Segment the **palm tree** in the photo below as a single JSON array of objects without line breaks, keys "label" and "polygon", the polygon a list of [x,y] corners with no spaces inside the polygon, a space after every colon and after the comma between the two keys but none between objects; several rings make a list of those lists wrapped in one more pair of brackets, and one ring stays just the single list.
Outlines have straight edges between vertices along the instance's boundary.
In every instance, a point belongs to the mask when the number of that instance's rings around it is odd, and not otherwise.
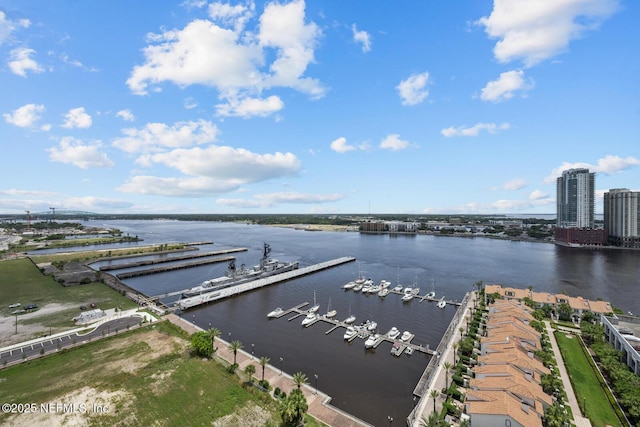
[{"label": "palm tree", "polygon": [[449,424],[445,422],[445,420],[439,417],[437,413],[433,412],[426,419],[423,417],[420,422],[420,426],[423,427],[441,427],[448,426]]},{"label": "palm tree", "polygon": [[237,340],[235,340],[230,343],[231,350],[233,351],[234,357],[234,366],[236,363],[237,351],[243,348],[243,346],[241,342]]},{"label": "palm tree", "polygon": [[302,372],[298,372],[294,374],[292,378],[298,389],[300,389],[301,385],[308,383],[308,379],[306,375]]},{"label": "palm tree", "polygon": [[266,365],[270,362],[270,358],[264,356],[259,359],[259,362],[262,367],[262,381],[264,381],[264,377],[265,369]]},{"label": "palm tree", "polygon": [[446,379],[446,391],[448,395],[449,383],[449,377],[450,371],[453,367],[454,365],[449,362],[445,362],[443,365],[444,369],[445,369]]},{"label": "palm tree", "polygon": [[281,404],[279,411],[284,425],[287,426],[295,426],[299,425],[308,409],[308,404],[304,395],[300,389],[294,389]]},{"label": "palm tree", "polygon": [[217,328],[213,327],[209,329],[209,333],[211,336],[212,353],[213,352],[215,352],[215,346],[214,344],[215,338],[220,336],[221,335],[221,331]]},{"label": "palm tree", "polygon": [[249,376],[249,383],[253,382],[252,381],[252,375],[255,374],[256,369],[254,365],[252,364],[250,364],[245,367],[245,371]]},{"label": "palm tree", "polygon": [[457,342],[452,345],[453,350],[454,362],[454,366],[457,362],[456,361],[457,350],[459,346],[459,342],[458,344]]},{"label": "palm tree", "polygon": [[439,393],[437,390],[433,389],[432,389],[430,393],[430,396],[433,400],[433,411],[435,414],[436,410],[436,400],[439,395]]}]

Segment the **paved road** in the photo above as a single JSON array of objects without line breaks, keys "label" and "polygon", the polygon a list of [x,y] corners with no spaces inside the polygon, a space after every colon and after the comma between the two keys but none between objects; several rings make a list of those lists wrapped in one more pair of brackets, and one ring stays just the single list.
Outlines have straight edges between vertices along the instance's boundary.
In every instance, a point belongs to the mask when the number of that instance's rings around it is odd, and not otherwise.
[{"label": "paved road", "polygon": [[4,351],[0,353],[0,363],[4,364],[6,359],[7,364],[15,362],[34,356],[39,356],[43,353],[59,350],[109,335],[118,331],[122,331],[134,326],[139,325],[141,318],[137,316],[129,316],[112,320],[101,324],[89,332],[81,335],[76,332],[62,335],[58,334],[54,337],[42,339],[36,343],[29,344]]}]

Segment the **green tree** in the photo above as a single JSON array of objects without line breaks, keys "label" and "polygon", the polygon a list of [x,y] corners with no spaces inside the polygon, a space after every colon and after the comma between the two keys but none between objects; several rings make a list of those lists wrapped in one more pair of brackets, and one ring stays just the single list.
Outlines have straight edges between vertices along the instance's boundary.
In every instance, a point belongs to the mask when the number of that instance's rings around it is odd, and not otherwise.
[{"label": "green tree", "polygon": [[216,338],[221,336],[221,332],[218,328],[214,327],[213,327],[208,330],[208,331],[211,337],[211,340],[212,352],[215,352],[215,342],[214,344],[215,338]]},{"label": "green tree", "polygon": [[270,358],[264,356],[259,359],[259,362],[262,367],[262,381],[264,381],[265,368],[268,363],[269,365],[270,359]]},{"label": "green tree", "polygon": [[573,311],[570,305],[566,303],[562,303],[558,305],[557,311],[559,320],[565,321],[569,321],[571,320],[571,316]]},{"label": "green tree", "polygon": [[246,372],[249,376],[249,382],[251,383],[253,379],[252,377],[254,373],[255,375],[256,370],[255,365],[251,364],[250,364],[245,367],[245,374]]},{"label": "green tree", "polygon": [[238,350],[242,349],[243,347],[242,343],[240,341],[236,340],[235,340],[230,343],[230,347],[233,352],[234,356],[234,361],[233,363],[235,366],[236,362],[237,354]]},{"label": "green tree", "polygon": [[433,412],[436,413],[436,400],[439,395],[439,393],[437,390],[433,389],[432,389],[430,393],[430,396],[433,400]]},{"label": "green tree", "polygon": [[192,334],[191,337],[190,342],[192,350],[197,356],[210,358],[212,355],[212,350],[210,334],[205,331],[199,331]]},{"label": "green tree", "polygon": [[307,384],[308,382],[308,378],[305,374],[301,372],[298,372],[294,374],[292,378],[297,387],[297,389],[300,389],[301,385]]},{"label": "green tree", "polygon": [[569,424],[570,419],[567,413],[560,405],[560,403],[556,401],[553,405],[548,406],[545,410],[543,416],[543,425],[546,427],[562,427]]},{"label": "green tree", "polygon": [[446,381],[446,388],[445,388],[448,395],[449,383],[449,378],[450,372],[454,365],[447,361],[448,362],[444,362],[443,367],[445,369]]},{"label": "green tree", "polygon": [[449,425],[444,419],[440,418],[438,414],[436,412],[432,412],[426,419],[423,417],[420,422],[420,426],[423,427],[448,427]]},{"label": "green tree", "polygon": [[280,404],[279,412],[284,426],[298,426],[304,418],[304,416],[308,409],[308,404],[304,395],[300,389],[293,389],[290,393]]}]

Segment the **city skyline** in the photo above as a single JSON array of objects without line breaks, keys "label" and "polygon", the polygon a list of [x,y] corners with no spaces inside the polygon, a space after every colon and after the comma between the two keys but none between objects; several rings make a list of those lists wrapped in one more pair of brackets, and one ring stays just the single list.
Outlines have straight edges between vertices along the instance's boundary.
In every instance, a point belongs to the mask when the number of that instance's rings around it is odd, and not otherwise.
[{"label": "city skyline", "polygon": [[640,123],[640,87],[637,83],[640,45],[629,42],[640,39],[640,4],[629,0],[587,0],[532,3],[524,0],[475,2],[458,5],[411,1],[402,8],[385,3],[318,4],[301,1],[208,2],[199,0],[164,2],[139,1],[134,9],[122,1],[92,3],[1,0],[0,5],[0,133],[3,143],[3,178],[0,188],[0,213],[46,212],[51,208],[107,213],[239,213],[552,214],[556,212],[556,179],[567,169],[585,168],[595,173],[596,215],[603,213],[603,194],[614,187],[640,191],[640,157],[637,146]]}]

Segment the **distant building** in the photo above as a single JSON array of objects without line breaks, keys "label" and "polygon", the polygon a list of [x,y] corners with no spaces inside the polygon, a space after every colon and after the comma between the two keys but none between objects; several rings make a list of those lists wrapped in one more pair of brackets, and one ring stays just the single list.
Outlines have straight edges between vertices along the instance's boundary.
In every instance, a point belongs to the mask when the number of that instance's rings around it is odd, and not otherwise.
[{"label": "distant building", "polygon": [[604,226],[609,244],[622,247],[635,248],[640,248],[640,192],[636,192],[625,189],[612,189],[604,194]]},{"label": "distant building", "polygon": [[604,244],[606,240],[604,231],[595,228],[594,220],[595,216],[595,173],[590,173],[588,169],[566,169],[557,180],[557,219],[555,235],[556,241],[572,245],[594,245],[598,246]]}]

